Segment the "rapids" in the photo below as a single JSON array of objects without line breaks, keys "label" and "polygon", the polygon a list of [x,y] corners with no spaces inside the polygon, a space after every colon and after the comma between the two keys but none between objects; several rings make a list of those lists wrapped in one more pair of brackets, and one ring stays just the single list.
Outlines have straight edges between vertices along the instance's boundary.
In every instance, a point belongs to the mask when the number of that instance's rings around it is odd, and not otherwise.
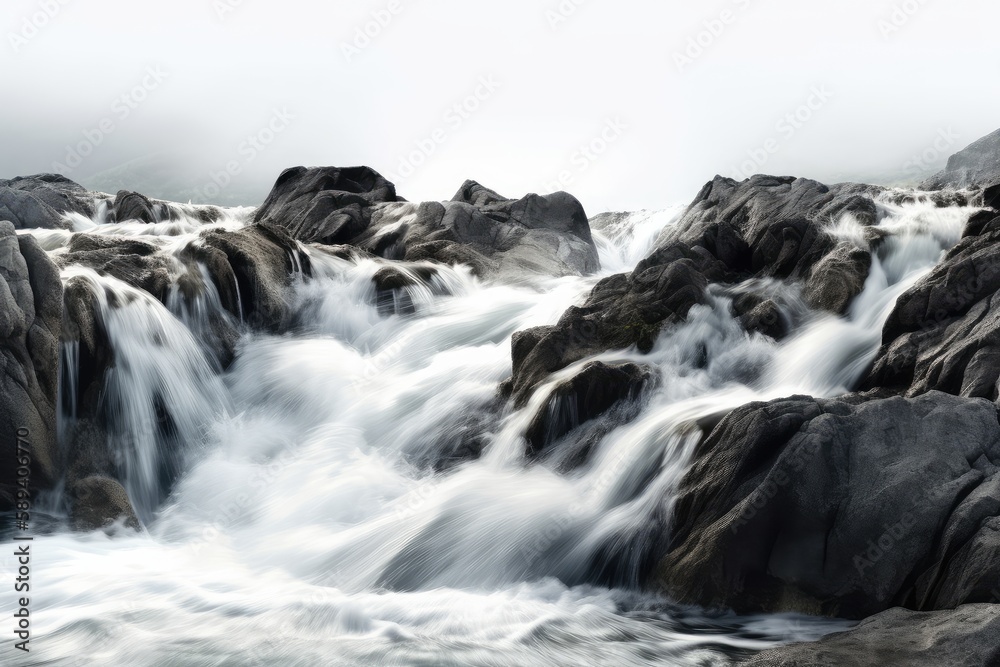
[{"label": "rapids", "polygon": [[[972,209],[940,208],[919,198],[906,206],[881,203],[881,242],[866,287],[844,318],[809,311],[796,286],[775,281],[712,288],[710,305],[694,307],[684,325],[664,331],[649,355],[626,349],[574,364],[537,389],[522,411],[496,408],[496,388],[511,372],[511,336],[521,329],[555,322],[567,307],[581,303],[599,278],[632,268],[683,209],[635,213],[595,234],[604,269],[599,276],[537,280],[513,285],[480,282],[462,267],[439,267],[430,285],[406,288],[412,314],[379,314],[372,278],[382,265],[371,259],[348,261],[308,248],[314,277],[297,279],[287,296],[296,311],[295,325],[281,336],[243,330],[233,366],[221,373],[205,344],[210,316],[227,317],[212,289],[194,299],[174,291],[165,304],[115,279],[79,267],[66,270],[63,279],[83,278],[94,290],[118,362],[107,383],[106,405],[130,496],[146,528],[77,534],[65,528],[64,500],[57,492],[39,500],[51,527],[33,543],[32,650],[24,665],[220,666],[225,665],[724,665],[729,658],[794,640],[814,639],[850,624],[796,616],[744,617],[677,606],[642,585],[666,545],[672,494],[702,433],[695,424],[748,402],[798,394],[832,397],[852,390],[877,351],[883,325],[897,297],[929,270],[958,239]],[[539,461],[525,458],[524,430],[556,385],[592,360],[631,361],[653,367],[658,379],[640,400],[639,416],[614,414],[561,439]],[[792,334],[782,342],[745,333],[730,313],[732,297],[747,288],[767,292],[780,306]],[[204,228],[193,219],[153,225],[103,223],[74,218],[76,232],[141,235],[176,254]],[[864,243],[858,224],[846,216],[828,229],[844,243]],[[70,232],[36,231],[46,251],[62,253]],[[583,436],[595,441],[584,466],[565,466]],[[247,222],[247,209],[233,209],[216,226],[234,230]],[[62,383],[74,382],[75,349],[64,345]],[[63,404],[61,433],[74,418],[74,406]],[[181,471],[172,489],[163,485],[163,470]],[[164,410],[172,416],[169,436],[156,424]],[[4,549],[4,570],[13,571],[12,549]],[[11,595],[0,610],[9,619]],[[481,456],[466,456],[473,441]]]}]

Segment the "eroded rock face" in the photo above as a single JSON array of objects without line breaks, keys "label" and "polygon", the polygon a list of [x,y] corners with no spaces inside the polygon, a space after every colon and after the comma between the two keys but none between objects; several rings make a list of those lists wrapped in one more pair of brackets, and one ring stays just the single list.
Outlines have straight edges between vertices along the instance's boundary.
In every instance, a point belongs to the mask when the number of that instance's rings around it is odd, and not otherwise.
[{"label": "eroded rock face", "polygon": [[699,446],[693,464],[680,487],[669,552],[658,568],[657,579],[667,592],[682,602],[745,611],[794,611],[859,619],[898,605],[920,610],[951,608],[966,603],[991,601],[1000,572],[1000,426],[994,403],[933,392],[914,398],[854,395],[832,401],[801,397],[743,406],[726,417]]},{"label": "eroded rock face", "polygon": [[934,612],[915,612],[897,608],[871,617],[850,631],[831,635],[817,642],[797,644],[765,651],[739,665],[750,667],[842,667],[868,665],[887,667],[977,667],[1000,664],[1000,644],[996,641],[1000,628],[1000,609],[997,605],[977,604],[964,606],[954,610]]},{"label": "eroded rock face", "polygon": [[15,463],[19,439],[31,448],[31,482],[34,488],[45,488],[54,481],[58,466],[55,420],[58,384],[58,346],[62,314],[62,286],[57,269],[31,236],[18,236],[11,222],[0,221],[0,433],[4,437],[0,447],[4,461],[0,468],[0,508],[9,509],[17,473]]}]

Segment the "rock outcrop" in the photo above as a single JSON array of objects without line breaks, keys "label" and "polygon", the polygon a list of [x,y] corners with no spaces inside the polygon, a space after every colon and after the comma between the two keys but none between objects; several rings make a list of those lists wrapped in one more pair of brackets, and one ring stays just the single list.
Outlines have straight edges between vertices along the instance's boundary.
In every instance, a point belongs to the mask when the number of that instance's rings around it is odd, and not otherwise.
[{"label": "rock outcrop", "polygon": [[669,552],[658,568],[657,579],[667,592],[682,602],[749,612],[784,610],[859,619],[898,605],[920,610],[949,609],[965,603],[991,601],[1000,573],[1000,424],[994,403],[932,392],[913,398],[853,395],[831,401],[799,397],[743,406],[726,417],[700,445],[679,490]]},{"label": "rock outcrop", "polygon": [[975,142],[950,158],[945,169],[920,185],[925,190],[938,190],[946,188],[966,188],[979,191],[982,197],[982,204],[994,208],[1000,208],[1000,129]]},{"label": "rock outcrop", "polygon": [[[848,214],[861,226],[873,226],[880,214],[875,199],[884,192],[878,187],[849,184],[829,186],[805,179],[756,176],[740,183],[720,176],[705,186],[680,220],[663,232],[653,253],[639,263],[633,272],[606,278],[596,286],[583,306],[569,309],[556,325],[519,332],[513,344],[513,377],[504,390],[522,405],[534,387],[551,373],[593,354],[635,346],[642,352],[649,351],[663,327],[682,323],[693,305],[706,302],[709,283],[735,283],[755,277],[777,278],[804,283],[805,298],[813,307],[841,314],[863,287],[871,264],[871,251],[835,237],[826,227]],[[758,330],[781,335],[781,327],[771,321],[767,312],[757,312],[747,322]]]},{"label": "rock outcrop", "polygon": [[0,431],[3,462],[0,466],[0,509],[10,509],[17,476],[18,446],[27,447],[30,453],[30,483],[34,489],[45,488],[54,483],[57,473],[56,413],[58,382],[58,348],[62,316],[62,286],[57,268],[31,236],[18,236],[11,222],[0,221]]},{"label": "rock outcrop", "polygon": [[394,260],[468,264],[479,276],[515,280],[530,274],[562,276],[590,274],[599,268],[599,260],[582,205],[569,194],[528,195],[520,200],[509,200],[469,180],[450,202],[410,203],[397,199],[394,186],[370,168],[295,168],[284,171],[255,217],[256,222],[268,222],[286,229],[294,239],[307,243],[350,244],[379,257]]}]

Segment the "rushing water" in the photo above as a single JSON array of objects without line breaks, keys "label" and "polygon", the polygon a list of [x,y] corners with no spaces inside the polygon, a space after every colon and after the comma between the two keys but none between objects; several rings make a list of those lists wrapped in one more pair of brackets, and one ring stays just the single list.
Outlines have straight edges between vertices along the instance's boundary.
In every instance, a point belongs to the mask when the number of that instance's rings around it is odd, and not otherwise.
[{"label": "rushing water", "polygon": [[[71,268],[64,275],[93,285],[118,363],[108,382],[107,399],[113,413],[111,437],[123,456],[126,486],[146,526],[140,535],[123,530],[78,535],[61,528],[33,543],[32,652],[16,665],[483,665],[723,665],[729,657],[845,628],[845,623],[791,616],[741,617],[682,607],[637,587],[642,574],[661,553],[672,496],[700,434],[693,422],[755,400],[801,393],[830,397],[851,390],[877,349],[882,325],[897,297],[957,242],[970,211],[919,203],[882,206],[884,234],[866,288],[844,319],[808,311],[795,286],[773,281],[713,288],[709,305],[694,307],[686,323],[663,333],[650,355],[628,350],[600,355],[600,359],[648,364],[658,376],[636,419],[604,419],[603,429],[570,433],[538,462],[525,459],[524,429],[559,380],[574,375],[585,361],[566,369],[536,391],[525,410],[498,414],[492,405],[498,384],[510,374],[510,340],[515,331],[556,321],[567,307],[581,302],[599,277],[536,280],[533,285],[483,284],[460,267],[439,267],[431,285],[407,288],[412,315],[380,315],[371,278],[381,265],[372,260],[346,261],[309,250],[314,278],[297,281],[287,296],[297,312],[294,330],[278,337],[244,332],[233,367],[220,376],[204,343],[209,318],[222,316],[214,291],[190,301],[174,291],[166,304],[91,270]],[[626,270],[645,255],[660,231],[680,210],[628,215],[596,234],[605,275]],[[747,288],[767,293],[779,303],[793,334],[782,343],[744,332],[730,314],[733,294]],[[75,219],[78,232],[142,235],[177,253],[203,229],[194,220],[144,225]],[[846,243],[861,243],[862,233],[851,219],[831,222],[830,232]],[[585,466],[565,466],[584,434],[595,441]],[[70,234],[38,231],[37,236],[49,252],[61,253]],[[167,442],[153,423],[158,409],[170,412],[175,426]],[[75,346],[65,346],[62,381],[74,382]],[[246,222],[247,210],[236,210],[215,226],[234,230]],[[161,487],[163,467],[184,471],[173,490]],[[457,455],[471,439],[484,449],[475,461]],[[59,519],[61,499],[53,493],[49,510]],[[2,614],[9,619],[11,596],[4,596]]]}]

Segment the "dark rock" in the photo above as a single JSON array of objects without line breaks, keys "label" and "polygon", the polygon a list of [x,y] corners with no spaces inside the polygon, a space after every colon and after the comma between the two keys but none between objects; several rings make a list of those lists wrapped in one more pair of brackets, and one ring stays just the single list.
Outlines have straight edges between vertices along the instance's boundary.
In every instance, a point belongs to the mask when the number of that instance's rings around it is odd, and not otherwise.
[{"label": "dark rock", "polygon": [[398,199],[393,185],[370,168],[297,168],[284,171],[255,217],[256,222],[268,222],[286,229],[293,238],[306,243],[349,244],[383,259],[468,264],[478,276],[523,279],[524,274],[562,275],[583,275],[599,269],[599,261],[583,208],[575,198],[563,192],[544,196],[530,195],[518,200],[507,199],[471,181],[464,184],[452,202],[413,204]]},{"label": "dark rock", "polygon": [[933,392],[911,399],[854,395],[833,401],[800,397],[747,405],[734,411],[698,446],[694,462],[680,486],[669,550],[658,569],[656,579],[677,601],[746,612],[794,611],[859,619],[898,605],[926,611],[991,600],[1000,573],[1000,541],[996,537],[1000,513],[1000,428],[996,406],[984,400],[960,398]]},{"label": "dark rock", "polygon": [[734,302],[734,310],[742,327],[749,333],[759,333],[779,341],[788,335],[789,329],[779,305],[771,299],[762,299],[753,294],[744,294]]},{"label": "dark rock", "polygon": [[57,256],[60,267],[81,266],[92,269],[102,275],[108,275],[150,294],[161,301],[165,299],[174,277],[176,266],[172,259],[161,252],[159,247],[153,243],[126,236],[75,234],[71,239],[65,253]]},{"label": "dark rock", "polygon": [[70,228],[63,220],[63,214],[71,212],[79,213],[89,218],[94,214],[94,196],[81,186],[60,175],[50,174],[42,174],[37,176],[21,177],[8,180],[0,179],[0,220],[12,221],[16,229],[42,228],[49,229]]},{"label": "dark rock", "polygon": [[234,232],[212,230],[202,233],[202,239],[206,250],[200,254],[219,292],[225,308],[236,317],[253,328],[274,331],[284,331],[290,322],[291,314],[286,292],[294,277],[311,275],[311,268],[307,256],[284,229],[268,224],[256,224]]},{"label": "dark rock", "polygon": [[17,452],[19,440],[30,448],[32,486],[36,489],[48,488],[55,480],[58,463],[56,436],[56,412],[59,362],[58,345],[62,314],[62,286],[57,269],[32,236],[19,236],[10,222],[0,221],[0,433],[2,460],[0,467],[0,505],[9,500],[17,478]]},{"label": "dark rock", "polygon": [[924,182],[921,187],[928,190],[937,190],[945,188],[970,188],[982,191],[982,205],[1000,209],[1000,129],[986,136],[950,157],[946,169]]},{"label": "dark rock", "polygon": [[806,298],[815,307],[842,314],[864,286],[870,266],[869,252],[835,238],[825,230],[830,221],[849,213],[862,225],[875,225],[879,213],[873,198],[883,192],[878,187],[850,184],[827,186],[805,179],[756,176],[741,183],[720,176],[705,186],[679,221],[661,233],[657,249],[628,275],[613,276],[598,283],[583,306],[569,309],[557,324],[515,337],[512,380],[503,387],[522,406],[534,387],[551,373],[593,354],[635,346],[642,352],[649,352],[663,328],[682,323],[693,305],[707,302],[707,287],[714,283],[737,283],[753,278],[773,278],[804,282]]},{"label": "dark rock", "polygon": [[115,198],[113,210],[117,222],[136,221],[147,223],[153,223],[157,221],[152,202],[146,197],[138,193],[123,190],[118,192]]},{"label": "dark rock", "polygon": [[602,416],[621,402],[637,399],[643,389],[652,380],[650,369],[631,363],[609,365],[602,362],[591,362],[573,377],[556,386],[546,402],[535,415],[526,433],[529,456],[536,456],[544,452],[547,447],[584,423]]},{"label": "dark rock", "polygon": [[70,519],[75,531],[92,531],[102,529],[121,520],[128,529],[139,530],[140,524],[127,493],[120,483],[108,477],[95,475],[77,481],[68,488],[71,499]]},{"label": "dark rock", "polygon": [[748,667],[944,667],[981,667],[1000,664],[1000,643],[996,640],[1000,629],[1000,607],[995,605],[975,604],[948,611],[930,612],[915,612],[897,608],[869,618],[850,631],[830,635],[817,642],[795,644],[762,652],[748,661],[739,663]]},{"label": "dark rock", "polygon": [[371,207],[376,203],[397,201],[394,185],[369,167],[336,168],[332,167],[312,168],[297,167],[286,170],[280,175],[267,198],[255,214],[254,222],[268,222],[286,229],[295,239],[308,243],[341,244],[348,243],[366,229],[371,219]]},{"label": "dark rock", "polygon": [[863,387],[890,387],[911,395],[918,395],[932,389],[969,397],[998,398],[997,380],[1000,374],[1000,266],[995,260],[1000,247],[1000,228],[986,223],[978,234],[964,237],[925,278],[899,298],[883,329],[882,345]]}]

